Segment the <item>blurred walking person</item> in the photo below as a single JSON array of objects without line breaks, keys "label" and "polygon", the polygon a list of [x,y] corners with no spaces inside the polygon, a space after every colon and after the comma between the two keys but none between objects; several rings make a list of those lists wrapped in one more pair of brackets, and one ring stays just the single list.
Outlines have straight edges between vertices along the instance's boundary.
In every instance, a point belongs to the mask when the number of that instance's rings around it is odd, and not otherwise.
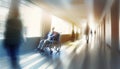
[{"label": "blurred walking person", "polygon": [[19,7],[18,9],[19,5],[19,0],[11,0],[11,5],[9,10],[8,17],[6,21],[6,27],[5,25],[6,29],[5,27],[4,40],[4,47],[7,52],[9,57],[10,57],[11,65],[12,69],[21,69],[18,60],[19,62],[18,53],[20,45],[23,40],[22,27],[23,27],[21,21],[19,17],[20,17],[19,12]]},{"label": "blurred walking person", "polygon": [[87,23],[85,31],[86,39],[87,45],[89,42],[89,34],[90,28],[88,24],[89,23]]}]

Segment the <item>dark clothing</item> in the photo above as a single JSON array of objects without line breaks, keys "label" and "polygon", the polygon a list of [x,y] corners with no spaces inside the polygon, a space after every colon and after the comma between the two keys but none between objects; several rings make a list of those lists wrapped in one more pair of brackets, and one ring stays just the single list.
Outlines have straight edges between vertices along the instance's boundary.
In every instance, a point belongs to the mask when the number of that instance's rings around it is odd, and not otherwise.
[{"label": "dark clothing", "polygon": [[[22,36],[22,24],[21,21],[19,19],[8,19],[6,23],[6,30],[5,30],[4,37],[6,38],[4,39],[4,44],[5,44],[5,46],[7,49],[9,47],[12,45],[12,47],[14,47],[15,48],[16,45],[19,45],[23,41],[23,36]],[[9,45],[10,45],[10,46]]]},{"label": "dark clothing", "polygon": [[85,31],[86,39],[88,41],[86,41],[88,45],[89,40],[89,36],[90,28],[88,24],[87,23]]},{"label": "dark clothing", "polygon": [[85,35],[89,35],[89,31],[90,29],[88,25],[87,24],[85,31]]},{"label": "dark clothing", "polygon": [[17,55],[18,55],[18,51],[19,49],[18,45],[13,46],[15,45],[7,45],[12,47],[6,48],[8,55],[9,56],[10,56],[11,61],[15,61],[13,62],[17,61],[15,62],[17,63],[19,59]]},{"label": "dark clothing", "polygon": [[7,51],[9,58],[10,56],[12,67],[14,69],[20,69],[18,61],[20,59],[16,56],[18,55],[19,47],[22,41],[23,41],[22,30],[22,24],[20,20],[20,19],[15,18],[13,19],[8,19],[6,23],[6,27],[4,35],[5,39],[4,37],[4,47]]},{"label": "dark clothing", "polygon": [[55,41],[60,41],[60,34],[58,32],[54,32],[55,35],[53,39]]}]

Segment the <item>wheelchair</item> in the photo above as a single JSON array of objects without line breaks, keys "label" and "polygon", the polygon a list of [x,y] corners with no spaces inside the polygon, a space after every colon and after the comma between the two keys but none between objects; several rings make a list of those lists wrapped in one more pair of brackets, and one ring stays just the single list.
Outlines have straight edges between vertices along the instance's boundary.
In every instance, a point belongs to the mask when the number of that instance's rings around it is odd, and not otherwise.
[{"label": "wheelchair", "polygon": [[[57,52],[56,53],[60,52],[61,46],[60,38],[60,34],[59,33],[52,39],[54,40],[44,40],[44,44],[45,43],[43,48],[42,49],[43,51],[47,51],[49,49],[50,50],[50,54],[54,53],[53,52],[53,50]],[[40,40],[40,42],[41,42],[41,41]],[[40,44],[39,43],[39,45],[40,45]]]}]

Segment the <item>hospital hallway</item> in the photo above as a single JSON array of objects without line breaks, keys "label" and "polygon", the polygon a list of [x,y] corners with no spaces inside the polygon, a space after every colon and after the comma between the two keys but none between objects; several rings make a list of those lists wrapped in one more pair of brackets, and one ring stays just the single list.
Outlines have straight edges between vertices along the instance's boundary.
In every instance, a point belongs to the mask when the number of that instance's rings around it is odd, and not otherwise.
[{"label": "hospital hallway", "polygon": [[[81,39],[74,42],[68,42],[62,45],[62,47],[60,53],[56,53],[55,50],[52,55],[42,55],[38,52],[30,52],[25,54],[21,54],[20,56],[20,60],[19,63],[22,68],[23,69],[119,69],[120,67],[120,54],[115,51],[112,51],[109,47],[108,48],[105,44],[101,43],[100,38],[99,38],[96,36],[92,36],[91,38],[90,36],[89,44],[86,44],[86,42],[85,38],[81,38]],[[6,58],[8,57],[1,57],[0,60],[1,60],[0,63],[3,63],[0,66],[3,69],[9,69],[9,66],[10,64],[6,62],[10,61]]]},{"label": "hospital hallway", "polygon": [[120,0],[0,0],[0,69],[120,69]]}]

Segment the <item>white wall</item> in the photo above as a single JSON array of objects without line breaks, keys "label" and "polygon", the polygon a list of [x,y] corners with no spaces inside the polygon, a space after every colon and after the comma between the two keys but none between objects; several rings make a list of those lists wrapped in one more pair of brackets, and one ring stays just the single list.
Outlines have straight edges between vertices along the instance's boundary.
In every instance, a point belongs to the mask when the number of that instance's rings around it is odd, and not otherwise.
[{"label": "white wall", "polygon": [[110,47],[111,45],[111,16],[109,11],[106,16],[106,28],[105,26],[106,31],[105,36],[106,42]]}]

